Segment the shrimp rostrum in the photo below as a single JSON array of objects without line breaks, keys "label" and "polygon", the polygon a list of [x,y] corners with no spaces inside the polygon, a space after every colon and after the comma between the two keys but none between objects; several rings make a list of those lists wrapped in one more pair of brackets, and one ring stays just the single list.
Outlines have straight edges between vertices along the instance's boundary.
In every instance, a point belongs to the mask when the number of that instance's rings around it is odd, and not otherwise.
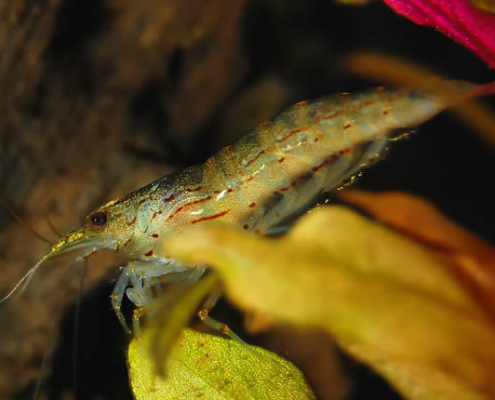
[{"label": "shrimp rostrum", "polygon": [[269,122],[263,123],[236,143],[225,148],[202,164],[165,176],[134,192],[107,203],[88,215],[83,227],[59,239],[40,260],[3,299],[2,302],[27,284],[38,268],[54,257],[71,252],[78,258],[85,258],[104,249],[110,249],[123,254],[128,261],[117,281],[111,297],[112,304],[122,325],[130,332],[120,309],[124,294],[137,306],[141,307],[149,302],[152,296],[150,288],[152,280],[173,273],[192,281],[198,280],[205,269],[186,265],[159,254],[155,249],[161,239],[188,226],[221,221],[258,234],[264,234],[311,206],[322,193],[332,191],[361,170],[381,158],[395,132],[413,128],[463,99],[495,92],[495,84],[480,85],[458,82],[452,82],[460,96],[452,98],[409,89],[376,89],[357,95],[341,94],[325,97],[314,101],[297,103]]}]

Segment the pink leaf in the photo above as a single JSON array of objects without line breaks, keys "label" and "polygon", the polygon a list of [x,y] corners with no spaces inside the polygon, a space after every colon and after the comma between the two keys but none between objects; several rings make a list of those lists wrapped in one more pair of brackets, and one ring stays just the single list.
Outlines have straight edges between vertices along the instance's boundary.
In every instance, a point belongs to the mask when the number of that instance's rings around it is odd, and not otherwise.
[{"label": "pink leaf", "polygon": [[475,7],[466,0],[384,0],[387,4],[400,14],[420,25],[429,26],[436,29],[470,49],[482,59],[488,63],[491,67],[495,68],[495,14],[483,11]]}]

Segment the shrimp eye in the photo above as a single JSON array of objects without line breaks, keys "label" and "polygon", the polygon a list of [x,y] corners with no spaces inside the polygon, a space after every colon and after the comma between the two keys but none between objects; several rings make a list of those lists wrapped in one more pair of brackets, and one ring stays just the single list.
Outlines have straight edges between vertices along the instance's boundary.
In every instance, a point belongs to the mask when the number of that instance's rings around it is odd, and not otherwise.
[{"label": "shrimp eye", "polygon": [[95,213],[90,215],[89,218],[90,223],[95,226],[101,226],[106,224],[107,220],[107,214],[104,212],[97,212]]}]

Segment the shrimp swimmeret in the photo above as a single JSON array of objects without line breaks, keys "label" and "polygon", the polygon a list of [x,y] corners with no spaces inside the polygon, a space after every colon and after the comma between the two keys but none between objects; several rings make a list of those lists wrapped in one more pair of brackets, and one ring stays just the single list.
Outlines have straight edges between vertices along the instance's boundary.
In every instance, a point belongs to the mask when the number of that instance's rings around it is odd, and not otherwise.
[{"label": "shrimp swimmeret", "polygon": [[259,234],[263,234],[312,205],[321,193],[335,190],[365,167],[382,158],[392,135],[399,130],[414,128],[445,109],[467,98],[495,93],[495,84],[477,85],[453,81],[452,86],[460,94],[454,97],[442,96],[409,89],[392,90],[380,88],[356,95],[339,94],[308,102],[304,101],[296,104],[269,122],[262,123],[252,132],[241,138],[236,144],[228,146],[202,164],[165,176],[134,192],[105,204],[89,215],[83,227],[60,238],[39,261],[0,302],[4,301],[21,288],[25,287],[37,269],[47,261],[59,255],[74,251],[76,259],[86,258],[103,249],[109,249],[125,254],[128,262],[117,281],[111,297],[112,304],[122,325],[130,332],[120,308],[124,293],[139,308],[150,302],[152,296],[150,284],[154,278],[173,273],[185,279],[198,280],[205,269],[184,265],[178,261],[157,254],[155,247],[162,238],[191,225],[222,221]]}]

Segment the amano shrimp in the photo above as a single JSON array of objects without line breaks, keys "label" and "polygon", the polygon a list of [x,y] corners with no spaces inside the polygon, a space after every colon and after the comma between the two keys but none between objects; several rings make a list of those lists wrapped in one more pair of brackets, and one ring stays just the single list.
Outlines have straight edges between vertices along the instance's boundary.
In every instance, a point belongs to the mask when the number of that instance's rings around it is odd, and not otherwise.
[{"label": "amano shrimp", "polygon": [[124,254],[128,260],[117,281],[111,296],[111,302],[119,319],[126,331],[131,332],[120,309],[124,294],[139,308],[151,301],[150,285],[153,279],[173,273],[184,279],[199,280],[205,269],[186,265],[176,260],[156,254],[155,248],[161,239],[188,226],[221,221],[258,234],[265,234],[312,205],[321,193],[333,191],[361,170],[382,158],[390,140],[398,130],[411,129],[465,98],[495,93],[495,84],[479,85],[457,82],[451,84],[459,93],[459,97],[451,98],[409,89],[388,89],[380,88],[356,95],[340,94],[326,97],[313,101],[297,103],[269,122],[264,122],[233,145],[226,147],[203,164],[190,167],[163,177],[132,193],[108,202],[90,214],[81,228],[60,238],[1,301],[5,300],[27,284],[38,268],[54,257],[71,252],[80,260],[106,248]]}]

